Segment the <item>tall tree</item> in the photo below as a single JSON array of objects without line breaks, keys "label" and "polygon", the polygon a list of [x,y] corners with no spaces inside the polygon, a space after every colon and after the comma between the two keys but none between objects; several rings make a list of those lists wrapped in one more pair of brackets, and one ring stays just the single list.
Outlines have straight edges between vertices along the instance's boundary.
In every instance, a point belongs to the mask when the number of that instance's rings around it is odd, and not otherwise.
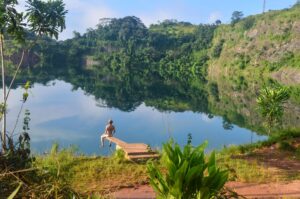
[{"label": "tall tree", "polygon": [[25,13],[21,13],[16,10],[17,0],[0,0],[0,47],[2,79],[3,97],[3,101],[1,105],[1,115],[2,123],[1,138],[2,150],[4,153],[7,149],[6,136],[6,117],[7,101],[11,87],[23,61],[24,53],[24,49],[22,55],[22,56],[16,70],[13,78],[9,85],[8,91],[6,91],[5,72],[5,40],[5,36],[11,40],[15,40],[19,42],[25,42],[25,32],[24,28],[27,26],[31,32],[36,34],[38,36],[48,36],[58,38],[58,34],[65,29],[65,15],[67,14],[67,10],[65,10],[65,5],[62,0],[49,0],[45,1],[39,0],[30,0],[26,1],[26,9]]},{"label": "tall tree", "polygon": [[231,24],[233,25],[238,22],[243,18],[243,13],[240,11],[234,11],[232,14],[231,20]]}]

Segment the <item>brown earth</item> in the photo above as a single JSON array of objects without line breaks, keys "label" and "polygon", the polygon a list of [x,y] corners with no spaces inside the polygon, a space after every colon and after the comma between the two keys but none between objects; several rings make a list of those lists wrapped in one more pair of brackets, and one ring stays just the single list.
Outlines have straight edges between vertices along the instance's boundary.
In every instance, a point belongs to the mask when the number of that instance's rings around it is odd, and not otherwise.
[{"label": "brown earth", "polygon": [[[227,182],[226,187],[247,198],[283,198],[281,197],[290,198],[300,198],[300,180],[296,180],[287,183],[281,182],[277,183],[259,184],[254,183],[232,182]],[[112,194],[112,197],[118,199],[127,199],[125,198],[132,199],[136,198],[139,199],[155,199],[155,193],[152,188],[148,185],[143,185],[138,187],[130,188],[125,188],[118,191]]]}]

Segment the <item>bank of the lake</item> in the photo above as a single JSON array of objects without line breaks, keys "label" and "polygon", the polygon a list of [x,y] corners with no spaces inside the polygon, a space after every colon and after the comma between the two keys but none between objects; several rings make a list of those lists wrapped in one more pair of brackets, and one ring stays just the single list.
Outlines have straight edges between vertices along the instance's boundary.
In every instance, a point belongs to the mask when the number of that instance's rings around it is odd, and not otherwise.
[{"label": "bank of the lake", "polygon": [[[217,164],[222,168],[231,170],[229,180],[237,183],[229,183],[228,186],[235,190],[240,183],[244,183],[244,185],[257,184],[264,183],[262,184],[286,183],[293,182],[300,179],[299,170],[300,172],[300,153],[299,149],[300,141],[300,129],[293,129],[275,133],[268,140],[252,144],[227,147],[217,152]],[[57,153],[36,157],[35,167],[40,168],[46,167],[47,168],[51,167],[55,168],[59,165],[61,178],[70,184],[72,188],[81,194],[86,195],[109,195],[123,188],[134,188],[149,184],[149,179],[147,171],[147,162],[135,162],[129,161],[123,158],[122,153],[118,152],[109,157],[95,156],[86,156],[78,154],[72,148],[64,149]],[[159,165],[161,160],[155,161]],[[163,170],[165,168],[159,167]]]}]

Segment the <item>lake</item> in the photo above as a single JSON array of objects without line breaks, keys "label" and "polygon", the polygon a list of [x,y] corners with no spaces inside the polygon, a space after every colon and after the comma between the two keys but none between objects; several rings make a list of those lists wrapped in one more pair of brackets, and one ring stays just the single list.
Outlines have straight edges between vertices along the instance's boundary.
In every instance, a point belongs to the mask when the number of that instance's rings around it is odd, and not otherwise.
[{"label": "lake", "polygon": [[[23,111],[27,108],[30,112],[30,124],[31,148],[34,153],[42,153],[48,151],[53,143],[57,142],[63,147],[74,145],[78,146],[80,152],[86,154],[109,155],[114,151],[114,147],[108,147],[108,143],[102,148],[99,147],[99,136],[104,132],[104,128],[108,119],[113,119],[116,129],[116,134],[115,136],[127,142],[142,142],[148,144],[153,148],[157,149],[161,148],[162,144],[172,138],[182,146],[187,142],[189,132],[192,136],[192,145],[198,145],[207,140],[209,143],[208,150],[216,149],[220,149],[225,146],[249,143],[261,140],[266,139],[266,136],[260,136],[250,130],[231,124],[229,128],[224,128],[224,118],[205,113],[189,111],[185,111],[159,110],[142,102],[129,110],[122,110],[119,108],[107,106],[108,102],[91,94],[88,94],[80,88],[74,89],[73,85],[62,80],[55,79],[43,84],[39,83],[34,83],[31,88],[28,101],[25,103]],[[20,86],[12,90],[8,104],[8,131],[12,130],[15,123],[17,114],[20,109],[23,90]],[[23,114],[22,114],[16,130],[19,133],[22,129]]]}]

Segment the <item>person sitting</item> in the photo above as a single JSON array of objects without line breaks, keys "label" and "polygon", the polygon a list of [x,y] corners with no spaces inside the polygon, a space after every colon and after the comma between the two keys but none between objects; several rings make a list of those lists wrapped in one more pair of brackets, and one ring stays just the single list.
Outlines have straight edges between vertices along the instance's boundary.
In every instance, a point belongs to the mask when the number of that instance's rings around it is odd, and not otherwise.
[{"label": "person sitting", "polygon": [[[105,132],[101,135],[101,146],[104,147],[104,139],[108,137],[113,137],[113,134],[115,134],[115,128],[113,124],[113,121],[111,120],[109,120],[105,128]],[[111,143],[110,141],[110,145],[111,147]]]}]

